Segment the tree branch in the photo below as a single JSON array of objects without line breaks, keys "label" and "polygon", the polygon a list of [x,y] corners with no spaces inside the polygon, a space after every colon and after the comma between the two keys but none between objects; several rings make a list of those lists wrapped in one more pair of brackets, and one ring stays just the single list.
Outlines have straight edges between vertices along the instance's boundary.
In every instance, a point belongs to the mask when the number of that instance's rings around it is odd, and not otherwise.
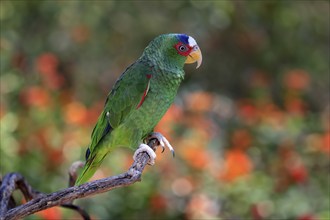
[{"label": "tree branch", "polygon": [[[36,212],[56,206],[63,205],[61,206],[79,210],[80,208],[71,204],[76,199],[83,198],[109,191],[113,189],[130,185],[141,180],[142,173],[149,160],[148,153],[142,152],[137,155],[136,159],[128,171],[117,176],[113,176],[83,184],[78,186],[74,186],[48,194],[41,193],[33,189],[27,182],[21,174],[17,173],[9,173],[3,178],[0,190],[0,220],[7,220],[23,218]],[[16,189],[20,189],[28,202],[11,209],[10,204],[12,199],[11,195]],[[147,144],[154,149],[157,144],[154,138]],[[70,169],[70,177],[72,176]],[[71,185],[72,183],[72,179],[70,179]]]}]

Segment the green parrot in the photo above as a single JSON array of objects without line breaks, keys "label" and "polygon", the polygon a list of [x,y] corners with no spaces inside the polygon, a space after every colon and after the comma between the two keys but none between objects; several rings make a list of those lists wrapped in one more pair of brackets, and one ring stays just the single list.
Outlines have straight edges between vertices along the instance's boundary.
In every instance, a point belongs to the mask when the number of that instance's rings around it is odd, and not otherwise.
[{"label": "green parrot", "polygon": [[150,42],[139,59],[127,68],[114,85],[106,100],[103,111],[99,117],[91,135],[91,142],[89,147],[86,152],[86,162],[82,171],[76,181],[75,185],[79,185],[87,181],[91,178],[103,161],[107,154],[117,147],[127,147],[135,149],[139,146],[133,157],[134,159],[139,152],[146,151],[150,158],[149,164],[153,164],[156,156],[155,152],[147,145],[142,141],[149,139],[156,138],[163,150],[167,147],[174,153],[174,150],[166,138],[162,134],[152,131],[163,116],[174,100],[179,86],[183,79],[185,74],[183,68],[185,63],[193,63],[197,62],[197,68],[202,64],[202,56],[201,51],[195,40],[190,36],[183,34],[164,34],[157,37]]}]

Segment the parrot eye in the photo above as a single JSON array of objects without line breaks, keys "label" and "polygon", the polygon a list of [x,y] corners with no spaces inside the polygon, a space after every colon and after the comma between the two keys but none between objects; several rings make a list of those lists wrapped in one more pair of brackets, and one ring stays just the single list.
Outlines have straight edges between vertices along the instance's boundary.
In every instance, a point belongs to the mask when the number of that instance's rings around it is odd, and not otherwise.
[{"label": "parrot eye", "polygon": [[180,52],[187,52],[188,50],[188,48],[184,45],[180,45],[178,48]]}]

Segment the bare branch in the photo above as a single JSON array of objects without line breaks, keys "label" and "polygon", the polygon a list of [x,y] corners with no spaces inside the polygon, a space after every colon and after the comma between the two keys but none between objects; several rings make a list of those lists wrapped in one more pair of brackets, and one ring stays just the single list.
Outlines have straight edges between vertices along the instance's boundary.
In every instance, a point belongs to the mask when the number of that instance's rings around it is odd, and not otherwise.
[{"label": "bare branch", "polygon": [[[122,174],[86,183],[79,186],[74,186],[48,194],[43,194],[33,189],[25,180],[23,176],[18,173],[11,173],[6,175],[3,179],[0,190],[0,202],[1,206],[0,213],[0,220],[4,220],[19,219],[27,216],[42,210],[61,205],[61,206],[76,209],[80,209],[80,214],[85,213],[78,206],[73,207],[72,202],[76,199],[83,198],[109,191],[113,189],[130,185],[138,181],[140,181],[142,173],[149,160],[148,154],[142,151],[136,158],[136,159],[128,171]],[[10,209],[8,208],[12,193],[15,189],[20,189],[27,200],[31,200],[30,201],[17,207]],[[152,140],[147,144],[152,147],[157,145],[156,141]],[[74,171],[70,171],[70,177],[75,178]],[[70,186],[73,180],[70,180]],[[78,167],[74,167],[75,170]]]},{"label": "bare branch", "polygon": [[28,183],[21,174],[17,173],[10,173],[6,175],[5,175],[2,181],[0,189],[0,211],[1,215],[0,215],[2,218],[2,213],[6,213],[9,207],[9,203],[12,198],[11,196],[16,189],[20,189],[20,190],[24,196],[27,201],[37,197],[42,194],[39,192],[34,190]]}]

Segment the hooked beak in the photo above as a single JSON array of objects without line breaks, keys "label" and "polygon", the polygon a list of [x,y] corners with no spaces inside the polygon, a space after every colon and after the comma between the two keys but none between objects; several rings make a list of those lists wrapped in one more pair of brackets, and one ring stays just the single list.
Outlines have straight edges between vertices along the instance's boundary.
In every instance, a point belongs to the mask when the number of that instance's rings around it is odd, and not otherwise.
[{"label": "hooked beak", "polygon": [[202,54],[200,48],[199,49],[198,45],[195,45],[192,50],[190,54],[188,55],[186,61],[184,62],[188,64],[197,62],[197,66],[196,69],[199,68],[202,63]]}]

